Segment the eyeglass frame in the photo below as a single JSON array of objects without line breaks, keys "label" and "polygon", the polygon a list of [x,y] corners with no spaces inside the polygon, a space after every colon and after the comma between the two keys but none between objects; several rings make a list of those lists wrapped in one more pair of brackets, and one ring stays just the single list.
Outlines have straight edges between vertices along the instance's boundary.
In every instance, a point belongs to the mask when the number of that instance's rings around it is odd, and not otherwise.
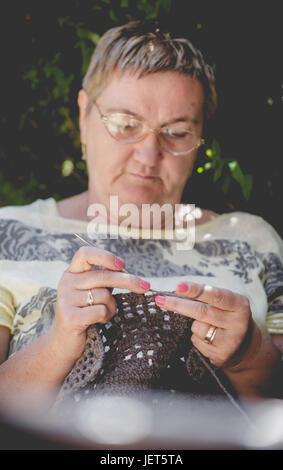
[{"label": "eyeglass frame", "polygon": [[[185,152],[176,152],[163,148],[160,142],[160,131],[165,128],[169,126],[164,126],[158,129],[153,129],[148,126],[147,122],[143,119],[139,119],[134,116],[130,114],[125,113],[115,112],[102,113],[98,106],[96,101],[92,102],[96,107],[98,111],[100,117],[104,124],[107,131],[112,138],[119,142],[130,143],[135,143],[139,142],[145,138],[145,137],[151,133],[154,133],[157,137],[160,148],[174,156],[181,156],[186,155],[196,149],[205,144],[205,140],[200,136],[198,144],[191,149]],[[112,135],[107,126],[107,121],[110,115],[112,115],[119,114],[126,116],[132,117],[137,121],[143,124],[146,129],[146,133],[137,139],[131,140],[122,140],[118,139]],[[197,135],[187,129],[183,129],[195,136]]]}]

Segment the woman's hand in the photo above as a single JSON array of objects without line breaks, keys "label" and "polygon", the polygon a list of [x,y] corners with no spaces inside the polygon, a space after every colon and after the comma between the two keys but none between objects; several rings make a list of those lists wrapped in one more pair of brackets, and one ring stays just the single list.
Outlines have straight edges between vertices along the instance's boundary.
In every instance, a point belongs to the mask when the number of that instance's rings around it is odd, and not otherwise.
[{"label": "woman's hand", "polygon": [[[116,302],[108,288],[124,288],[140,294],[149,290],[150,284],[136,276],[121,271],[124,265],[123,261],[110,252],[98,248],[86,246],[79,249],[76,253],[67,271],[65,271],[59,283],[56,307],[56,316],[48,334],[53,346],[67,360],[73,362],[80,357],[84,350],[86,338],[86,328],[93,323],[107,323],[112,318],[116,311]],[[92,265],[101,266],[104,269],[92,269]]]},{"label": "woman's hand", "polygon": [[233,367],[240,362],[248,346],[252,330],[255,326],[252,318],[251,311],[248,299],[241,295],[226,289],[200,285],[195,283],[180,283],[176,289],[176,293],[181,294],[184,298],[179,298],[171,296],[163,297],[158,295],[155,300],[158,305],[169,310],[176,312],[194,319],[191,329],[192,333],[191,340],[195,347],[215,365],[224,368]]}]

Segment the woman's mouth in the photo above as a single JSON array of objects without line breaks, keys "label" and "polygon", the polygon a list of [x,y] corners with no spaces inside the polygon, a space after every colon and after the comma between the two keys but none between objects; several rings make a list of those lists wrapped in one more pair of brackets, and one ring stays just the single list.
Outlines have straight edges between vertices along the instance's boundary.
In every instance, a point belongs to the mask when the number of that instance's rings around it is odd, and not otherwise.
[{"label": "woman's mouth", "polygon": [[152,180],[156,178],[157,177],[151,176],[135,173],[128,173],[132,176],[143,180]]}]

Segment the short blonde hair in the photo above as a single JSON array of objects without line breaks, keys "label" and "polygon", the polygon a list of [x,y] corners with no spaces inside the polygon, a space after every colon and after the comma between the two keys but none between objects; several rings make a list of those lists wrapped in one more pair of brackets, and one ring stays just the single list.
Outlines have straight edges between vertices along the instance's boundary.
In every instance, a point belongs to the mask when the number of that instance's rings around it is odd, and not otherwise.
[{"label": "short blonde hair", "polygon": [[93,54],[86,74],[83,80],[83,88],[87,93],[90,100],[89,109],[100,94],[106,87],[116,71],[123,75],[124,71],[138,73],[138,78],[152,73],[164,71],[175,71],[183,74],[187,74],[199,80],[203,86],[205,96],[204,107],[204,114],[205,120],[209,119],[215,111],[217,100],[215,86],[215,74],[214,67],[205,61],[202,54],[187,38],[172,38],[169,32],[162,33],[158,27],[150,29],[148,22],[135,21],[122,26],[111,28],[101,38]]}]

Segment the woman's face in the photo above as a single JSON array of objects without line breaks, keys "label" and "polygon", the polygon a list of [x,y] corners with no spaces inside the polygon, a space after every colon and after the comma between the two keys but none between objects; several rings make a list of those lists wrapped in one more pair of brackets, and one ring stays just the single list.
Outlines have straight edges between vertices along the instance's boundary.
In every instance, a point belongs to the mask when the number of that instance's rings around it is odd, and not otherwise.
[{"label": "woman's face", "polygon": [[[148,134],[144,139],[136,143],[122,143],[115,140],[108,132],[99,114],[97,107],[93,105],[90,112],[86,114],[87,94],[82,90],[79,95],[81,139],[86,145],[89,180],[89,203],[103,203],[108,209],[110,196],[114,195],[118,196],[119,204],[133,203],[140,208],[143,203],[151,204],[156,203],[162,205],[166,203],[175,204],[180,202],[182,193],[187,180],[191,175],[197,152],[196,149],[184,156],[174,156],[160,148],[156,135],[152,133]],[[127,73],[120,76],[116,75],[97,99],[97,104],[102,114],[116,111],[136,115],[146,120],[150,128],[157,129],[163,126],[172,124],[178,120],[181,127],[192,129],[201,137],[203,122],[203,107],[204,97],[203,88],[200,82],[190,76],[185,76],[175,72],[167,71],[151,74],[140,79]]]}]

